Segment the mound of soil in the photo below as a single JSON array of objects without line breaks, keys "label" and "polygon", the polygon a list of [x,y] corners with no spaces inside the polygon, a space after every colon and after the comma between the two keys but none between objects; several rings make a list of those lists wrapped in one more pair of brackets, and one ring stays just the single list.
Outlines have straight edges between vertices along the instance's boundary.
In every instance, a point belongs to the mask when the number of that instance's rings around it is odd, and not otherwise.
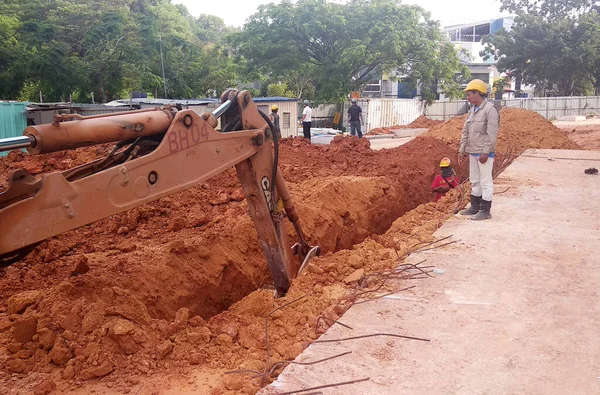
[{"label": "mound of soil", "polygon": [[423,115],[421,115],[411,123],[407,125],[398,125],[387,127],[381,128],[377,128],[373,129],[366,134],[369,135],[391,135],[393,134],[392,130],[399,129],[407,129],[426,128],[430,128],[437,125],[444,123],[444,121],[432,120]]},{"label": "mound of soil", "polygon": [[444,123],[444,121],[435,120],[425,117],[427,116],[421,115],[415,120],[409,124],[408,125],[400,126],[400,128],[428,128]]},{"label": "mound of soil", "polygon": [[558,125],[556,126],[560,126],[561,130],[565,131],[569,138],[575,142],[581,149],[588,150],[600,150],[600,124],[592,125],[586,125],[578,126],[570,125],[566,126]]},{"label": "mound of soil", "polygon": [[[529,110],[514,108],[503,108],[500,113],[500,128],[498,137],[497,152],[506,152],[510,148],[513,154],[518,155],[530,148],[563,149],[579,149],[578,145],[569,139],[567,135],[539,114]],[[424,135],[439,139],[457,148],[459,146],[462,129],[467,115],[453,118],[442,124],[433,127]]]}]

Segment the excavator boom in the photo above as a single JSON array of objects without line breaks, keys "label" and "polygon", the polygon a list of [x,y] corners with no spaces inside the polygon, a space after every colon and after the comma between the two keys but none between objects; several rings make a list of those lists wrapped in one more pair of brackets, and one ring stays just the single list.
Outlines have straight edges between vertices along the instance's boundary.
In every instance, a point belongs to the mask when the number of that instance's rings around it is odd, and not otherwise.
[{"label": "excavator boom", "polygon": [[[277,291],[284,295],[304,260],[318,253],[318,247],[310,247],[304,237],[288,190],[276,167],[277,155],[273,156],[273,134],[267,118],[259,112],[248,92],[226,91],[222,97],[222,105],[215,111],[201,116],[190,110],[177,111],[173,108],[148,110],[97,117],[57,116],[52,124],[28,127],[21,138],[0,142],[0,147],[25,146],[32,153],[44,153],[115,141],[119,142],[107,157],[66,171],[44,174],[38,179],[22,168],[10,175],[9,188],[0,195],[0,256],[8,256],[19,250],[64,232],[194,186],[235,165],[245,195],[249,213],[252,218]],[[286,217],[292,222],[298,234],[299,242],[291,249],[286,230],[282,220]],[[215,130],[220,116],[223,132]]]}]

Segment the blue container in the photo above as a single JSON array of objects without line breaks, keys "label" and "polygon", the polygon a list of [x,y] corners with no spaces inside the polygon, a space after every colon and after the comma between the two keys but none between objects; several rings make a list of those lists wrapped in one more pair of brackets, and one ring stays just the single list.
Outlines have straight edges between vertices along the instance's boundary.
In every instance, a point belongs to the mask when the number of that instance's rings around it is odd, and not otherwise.
[{"label": "blue container", "polygon": [[[27,125],[26,114],[26,108],[29,103],[27,102],[0,102],[0,139],[21,136]],[[0,156],[5,156],[8,152],[2,152]]]}]

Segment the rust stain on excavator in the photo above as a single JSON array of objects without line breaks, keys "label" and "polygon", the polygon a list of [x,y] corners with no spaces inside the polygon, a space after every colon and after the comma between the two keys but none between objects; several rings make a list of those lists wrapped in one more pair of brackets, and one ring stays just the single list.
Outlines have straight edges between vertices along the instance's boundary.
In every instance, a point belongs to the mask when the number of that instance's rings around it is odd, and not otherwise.
[{"label": "rust stain on excavator", "polygon": [[140,133],[144,132],[145,128],[145,125],[142,123],[135,123],[131,124],[127,124],[123,126],[123,130],[126,131],[131,131],[135,133]]}]

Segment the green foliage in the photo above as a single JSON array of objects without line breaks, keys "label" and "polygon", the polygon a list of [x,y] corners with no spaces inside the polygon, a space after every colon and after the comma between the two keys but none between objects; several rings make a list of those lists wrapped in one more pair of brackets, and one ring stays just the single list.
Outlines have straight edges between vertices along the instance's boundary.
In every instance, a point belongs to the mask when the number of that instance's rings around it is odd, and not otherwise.
[{"label": "green foliage", "polygon": [[305,98],[303,99],[313,100],[315,97],[315,88],[314,81],[310,72],[311,68],[309,66],[304,70],[290,70],[285,77],[286,83],[290,91],[296,99]]},{"label": "green foliage", "polygon": [[261,91],[258,89],[253,88],[249,88],[248,91],[252,97],[260,97],[264,95],[261,95]]},{"label": "green foliage", "polygon": [[272,97],[286,97],[293,98],[296,96],[295,95],[292,91],[288,90],[287,85],[286,83],[273,83],[268,85],[267,94],[267,96]]},{"label": "green foliage", "polygon": [[23,85],[16,99],[20,101],[38,101],[39,99],[40,85],[40,81],[36,81],[26,80]]},{"label": "green foliage", "polygon": [[492,89],[493,97],[497,100],[501,100],[504,92],[505,88],[511,86],[511,82],[510,78],[506,77],[505,77],[497,79],[494,83],[493,82]]},{"label": "green foliage", "polygon": [[592,0],[537,0],[533,1],[529,0],[502,0],[501,11],[507,11],[520,16],[527,15],[548,21],[566,19],[575,19],[580,15],[588,12],[592,10],[596,7],[596,1]]},{"label": "green foliage", "polygon": [[380,77],[382,73],[392,72],[402,76],[408,76],[414,85],[419,80],[426,95],[431,85],[437,83],[450,92],[455,88],[454,74],[460,67],[457,54],[443,36],[437,23],[430,20],[429,13],[417,6],[404,5],[394,0],[355,0],[342,4],[319,0],[299,0],[261,6],[256,14],[249,18],[242,31],[234,36],[232,42],[238,54],[247,59],[252,70],[288,84],[297,97],[302,97],[306,88],[315,87],[318,100],[343,100],[350,91],[359,90],[367,83]]},{"label": "green foliage", "polygon": [[218,96],[225,89],[238,86],[242,82],[263,81],[262,94],[292,97],[314,101],[343,100],[349,92],[362,89],[366,84],[386,73],[393,78],[405,78],[414,86],[419,84],[425,100],[434,98],[433,86],[451,96],[462,95],[454,78],[455,74],[464,72],[453,47],[443,36],[438,26],[421,7],[401,4],[398,0],[352,0],[343,3],[323,0],[299,0],[261,6],[241,31],[227,26],[222,19],[209,15],[191,16],[184,6],[173,4],[168,0],[4,0],[0,4],[0,99],[24,98],[37,101],[41,90],[46,102],[72,100],[104,102],[129,97],[131,91],[151,92],[157,97],[165,97],[164,84],[167,98]]},{"label": "green foliage", "polygon": [[589,94],[600,88],[600,18],[591,1],[581,0],[547,0],[530,3],[526,0],[503,0],[503,8],[516,14],[515,23],[509,33],[503,29],[487,39],[488,44],[484,54],[496,57],[498,69],[520,79],[527,84],[535,85],[541,94],[555,94],[563,96]]},{"label": "green foliage", "polygon": [[228,35],[236,31],[236,29],[231,27],[226,26],[223,20],[217,16],[202,14],[196,19],[195,35],[201,42],[206,44],[213,43],[223,43],[226,39]]},{"label": "green foliage", "polygon": [[498,90],[503,91],[506,86],[510,86],[510,81],[508,78],[504,77],[505,78],[500,78],[493,83],[493,88]]},{"label": "green foliage", "polygon": [[194,19],[185,7],[174,5],[168,0],[3,0],[0,4],[0,98],[9,99],[30,96],[33,88],[42,90],[46,101],[68,100],[69,94],[81,100],[91,100],[92,91],[97,102],[104,102],[119,98],[127,98],[132,90],[156,92],[164,97],[160,47],[162,43],[168,97],[199,97],[237,84],[238,68],[229,51],[224,49],[224,38],[231,31],[220,18],[204,15]]}]

